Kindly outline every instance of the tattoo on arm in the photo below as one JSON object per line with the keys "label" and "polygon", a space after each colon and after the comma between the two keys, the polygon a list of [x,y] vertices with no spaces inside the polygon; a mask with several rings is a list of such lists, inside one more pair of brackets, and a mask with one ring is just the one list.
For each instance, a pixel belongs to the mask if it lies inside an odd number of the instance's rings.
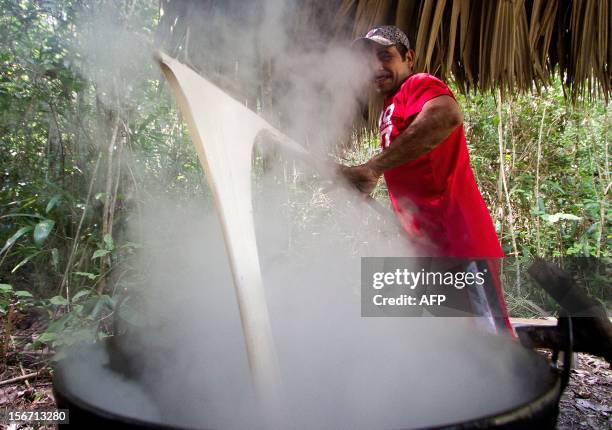
{"label": "tattoo on arm", "polygon": [[402,132],[386,150],[374,157],[367,163],[377,174],[381,174],[385,171],[419,157],[432,149],[447,138],[457,127],[463,123],[463,118],[459,107],[454,99],[449,96],[439,96],[427,102],[408,128]]}

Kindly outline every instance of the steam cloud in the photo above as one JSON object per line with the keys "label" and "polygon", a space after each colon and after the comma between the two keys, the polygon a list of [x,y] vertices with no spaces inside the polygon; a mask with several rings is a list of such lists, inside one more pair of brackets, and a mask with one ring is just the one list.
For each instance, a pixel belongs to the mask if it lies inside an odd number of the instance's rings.
{"label": "steam cloud", "polygon": [[[486,339],[474,333],[469,324],[458,318],[360,318],[360,256],[410,256],[412,252],[405,238],[398,238],[392,224],[375,215],[349,191],[338,189],[330,194],[322,194],[305,166],[282,162],[256,182],[255,214],[265,287],[283,383],[287,411],[293,428],[397,428],[445,424],[510,408],[534,392],[537,377],[517,377],[525,363],[531,363],[528,353],[502,339]],[[150,276],[144,299],[146,320],[132,329],[117,346],[127,358],[120,366],[135,368],[132,378],[108,371],[112,361],[102,347],[80,352],[78,367],[68,366],[72,388],[91,401],[123,414],[181,426],[209,428],[265,428],[250,387],[249,371],[231,275],[218,222],[209,202],[193,202],[190,208],[160,196],[149,204],[137,229],[156,233],[147,237],[141,261],[142,270]],[[184,13],[192,18],[192,30],[203,33],[209,45],[188,47],[194,54],[206,52],[207,70],[223,69],[234,57],[238,62],[235,72],[246,85],[259,83],[258,56],[272,58],[285,90],[276,102],[284,131],[323,155],[348,131],[369,77],[349,46],[327,45],[311,33],[305,49],[298,49],[286,32],[296,11],[294,2],[268,0],[259,3],[230,1],[217,10],[194,2]],[[113,67],[119,60],[132,67],[143,52],[140,39],[117,27],[106,14],[95,18],[94,35],[83,43],[100,86],[112,82]],[[113,40],[102,48],[99,40]]]}

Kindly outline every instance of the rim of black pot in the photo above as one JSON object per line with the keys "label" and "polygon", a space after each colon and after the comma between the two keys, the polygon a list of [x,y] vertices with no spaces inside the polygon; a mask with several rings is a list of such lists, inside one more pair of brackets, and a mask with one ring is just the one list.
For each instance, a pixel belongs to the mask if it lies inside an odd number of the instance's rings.
{"label": "rim of black pot", "polygon": [[53,379],[53,390],[56,397],[61,397],[69,404],[68,407],[72,405],[86,412],[110,421],[118,421],[124,425],[128,425],[159,430],[174,430],[178,429],[191,430],[207,430],[205,429],[171,425],[159,423],[112,412],[106,409],[101,408],[89,402],[82,399],[77,396],[67,388],[64,382],[63,371],[56,367]]}
{"label": "rim of black pot", "polygon": [[[507,424],[525,419],[529,419],[557,403],[561,393],[561,383],[558,373],[553,369],[549,367],[550,377],[550,383],[546,390],[534,399],[526,403],[512,409],[488,415],[462,422],[444,424],[433,427],[411,428],[409,427],[405,430],[429,430],[434,429],[455,430],[474,428],[482,428]],[[161,430],[174,430],[179,428],[190,430],[206,430],[201,428],[186,427],[157,423],[116,413],[106,410],[81,399],[66,389],[62,376],[62,370],[55,373],[53,380],[54,391],[68,403],[82,410],[105,419],[119,421],[123,424],[144,427]]]}
{"label": "rim of black pot", "polygon": [[547,408],[552,406],[556,407],[562,393],[562,386],[560,377],[558,372],[551,368],[548,368],[551,376],[549,386],[534,399],[511,409],[469,420],[461,422],[444,424],[433,427],[407,428],[404,430],[454,430],[484,428],[506,425],[523,420],[530,419],[540,412],[544,412]]}

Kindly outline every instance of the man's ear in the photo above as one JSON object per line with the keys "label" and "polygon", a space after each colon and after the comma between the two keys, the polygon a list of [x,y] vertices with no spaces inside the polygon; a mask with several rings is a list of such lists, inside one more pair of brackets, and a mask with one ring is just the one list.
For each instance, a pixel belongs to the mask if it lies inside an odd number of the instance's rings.
{"label": "man's ear", "polygon": [[412,64],[414,63],[415,52],[413,49],[409,49],[406,54],[406,61],[407,61]]}

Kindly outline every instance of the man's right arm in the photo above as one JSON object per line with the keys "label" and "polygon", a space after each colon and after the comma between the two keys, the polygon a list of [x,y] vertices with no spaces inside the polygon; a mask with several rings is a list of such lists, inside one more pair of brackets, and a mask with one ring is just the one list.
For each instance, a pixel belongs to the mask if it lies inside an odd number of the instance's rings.
{"label": "man's right arm", "polygon": [[419,157],[430,151],[443,141],[459,126],[463,123],[463,116],[457,103],[451,96],[443,95],[427,101],[412,123],[401,134],[397,136],[388,148],[365,163],[354,167],[342,167],[339,172],[362,193],[369,194],[374,190],[380,177],[386,170],[394,168]]}

